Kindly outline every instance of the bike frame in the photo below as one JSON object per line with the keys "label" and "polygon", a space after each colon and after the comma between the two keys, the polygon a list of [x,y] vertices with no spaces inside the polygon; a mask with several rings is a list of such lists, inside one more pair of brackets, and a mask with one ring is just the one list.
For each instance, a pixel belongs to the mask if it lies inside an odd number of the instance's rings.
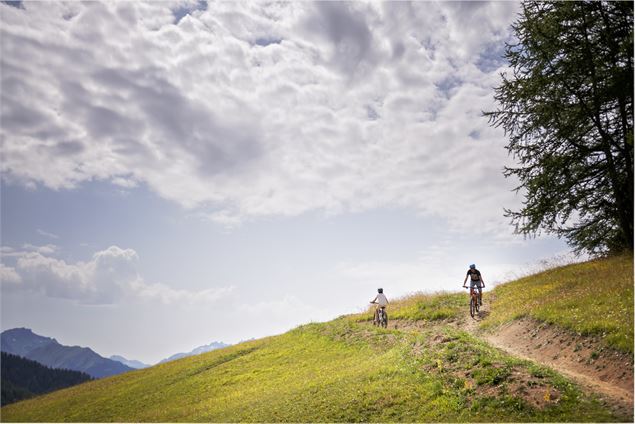
{"label": "bike frame", "polygon": [[[387,318],[386,314],[385,307],[377,307],[374,313],[373,324],[373,325],[382,326],[382,321],[385,321],[387,326]],[[377,304],[372,302],[371,302],[371,304]]]}
{"label": "bike frame", "polygon": [[379,326],[383,326],[387,325],[387,321],[385,307],[379,307],[378,312],[378,324]]}
{"label": "bike frame", "polygon": [[479,310],[479,295],[478,288],[470,286],[469,288],[470,292],[470,314],[473,318],[475,313],[477,314]]}
{"label": "bike frame", "polygon": [[478,288],[470,287],[470,297],[475,300],[478,301],[479,291],[478,293]]}

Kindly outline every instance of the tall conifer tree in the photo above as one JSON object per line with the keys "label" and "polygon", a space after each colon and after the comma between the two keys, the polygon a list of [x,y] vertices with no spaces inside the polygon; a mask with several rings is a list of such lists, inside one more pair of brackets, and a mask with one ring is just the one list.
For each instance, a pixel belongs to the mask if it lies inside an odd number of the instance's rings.
{"label": "tall conifer tree", "polygon": [[505,146],[517,161],[518,166],[504,168],[505,176],[518,178],[524,198],[523,206],[519,211],[505,210],[519,234],[532,235],[544,231],[565,237],[575,250],[593,253],[633,249],[633,3],[596,1],[554,2],[523,2],[520,16],[513,25],[516,41],[506,45],[506,55],[511,67],[511,75],[503,75],[502,83],[496,90],[497,110],[485,113],[492,125],[503,128],[510,142]]}

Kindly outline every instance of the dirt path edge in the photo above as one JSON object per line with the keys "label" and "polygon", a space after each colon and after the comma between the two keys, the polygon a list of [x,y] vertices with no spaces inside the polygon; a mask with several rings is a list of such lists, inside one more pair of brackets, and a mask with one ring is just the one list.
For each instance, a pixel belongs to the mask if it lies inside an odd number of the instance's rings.
{"label": "dirt path edge", "polygon": [[597,394],[620,415],[633,416],[633,356],[607,347],[602,342],[600,337],[587,336],[574,333],[565,329],[528,318],[521,318],[486,332],[478,330],[478,323],[468,324],[468,329],[494,346],[520,358],[530,360],[549,367],[571,378],[584,388]]}

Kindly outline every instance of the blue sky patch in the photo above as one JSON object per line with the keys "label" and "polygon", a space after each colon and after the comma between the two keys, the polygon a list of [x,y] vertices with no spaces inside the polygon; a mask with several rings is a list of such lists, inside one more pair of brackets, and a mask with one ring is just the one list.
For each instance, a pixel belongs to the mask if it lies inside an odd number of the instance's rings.
{"label": "blue sky patch", "polygon": [[204,11],[207,10],[208,4],[207,6],[207,1],[203,0],[199,0],[195,5],[187,6],[181,6],[177,8],[172,11],[175,20],[173,24],[178,24],[185,16],[190,14],[198,10]]}
{"label": "blue sky patch", "polygon": [[279,44],[283,41],[282,40],[281,38],[273,37],[260,37],[256,39],[254,43],[259,46],[263,46],[264,47],[273,44]]}
{"label": "blue sky patch", "polygon": [[14,7],[20,9],[24,9],[23,1],[21,0],[0,0],[0,3],[6,4],[6,5]]}
{"label": "blue sky patch", "polygon": [[504,57],[505,47],[503,43],[495,43],[495,44],[488,46],[483,51],[479,56],[475,64],[482,72],[488,73],[493,71],[506,64],[506,61]]}

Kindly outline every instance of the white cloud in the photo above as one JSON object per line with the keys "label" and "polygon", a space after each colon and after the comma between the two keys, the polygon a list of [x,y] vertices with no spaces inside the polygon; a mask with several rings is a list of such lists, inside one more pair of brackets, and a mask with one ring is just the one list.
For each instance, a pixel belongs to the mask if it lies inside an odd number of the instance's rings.
{"label": "white cloud", "polygon": [[[71,189],[86,181],[102,179],[127,189],[143,183],[160,195],[229,226],[268,215],[296,215],[316,209],[331,214],[388,206],[410,208],[426,215],[444,216],[458,230],[469,228],[481,232],[510,232],[501,209],[518,203],[500,172],[507,160],[502,132],[490,128],[480,112],[493,107],[492,88],[497,84],[500,61],[493,55],[506,39],[517,3],[302,3],[280,4],[217,2],[203,10],[194,3],[26,3],[26,11],[2,5],[2,79],[3,125],[1,132],[3,177],[29,184],[39,183],[55,189]],[[175,26],[177,10],[188,11]]]}
{"label": "white cloud", "polygon": [[59,247],[53,244],[40,245],[36,245],[25,243],[20,250],[9,246],[2,246],[0,249],[0,253],[2,257],[7,258],[18,258],[23,256],[30,252],[37,252],[46,255],[54,255],[58,251]]}
{"label": "white cloud", "polygon": [[4,264],[0,263],[0,281],[3,286],[8,285],[19,285],[22,280],[20,276],[14,268],[5,266]]}
{"label": "white cloud", "polygon": [[[588,260],[588,255],[577,256],[567,250],[554,250],[550,247],[544,247],[543,257],[527,252],[521,256],[526,259],[520,260],[509,257],[502,253],[495,240],[482,240],[476,233],[466,232],[461,239],[443,240],[438,243],[430,244],[416,253],[416,258],[390,261],[351,261],[339,263],[332,273],[333,279],[341,287],[352,287],[356,291],[370,292],[382,286],[389,298],[416,292],[456,291],[460,290],[470,263],[476,263],[477,268],[481,271],[488,290],[498,284],[503,283],[543,271],[547,269]],[[479,250],[473,250],[473,245],[479,245]]]}
{"label": "white cloud", "polygon": [[53,233],[48,232],[41,229],[37,229],[37,233],[43,236],[54,239],[59,239],[59,236]]}
{"label": "white cloud", "polygon": [[1,246],[0,248],[0,252],[2,257],[10,257],[19,256],[21,253],[17,251],[13,248],[8,246]]}
{"label": "white cloud", "polygon": [[447,34],[451,43],[457,50],[459,55],[466,58],[486,52],[483,47],[490,47],[491,43],[496,43],[500,45],[507,39],[507,34],[510,16],[514,18],[520,3],[511,1],[503,2],[465,1],[463,2],[446,2],[440,5],[447,20]]}
{"label": "white cloud", "polygon": [[120,186],[124,188],[133,188],[138,186],[138,182],[133,179],[126,178],[122,177],[115,177],[110,181],[114,184]]}
{"label": "white cloud", "polygon": [[200,303],[201,304],[210,304],[226,297],[234,291],[235,286],[229,286],[198,291],[192,291],[175,289],[163,284],[148,284],[139,279],[130,282],[130,292],[142,299],[152,301],[159,301],[165,304],[184,304],[188,305]]}
{"label": "white cloud", "polygon": [[268,300],[264,300],[252,303],[245,303],[237,305],[237,310],[241,316],[241,320],[253,323],[254,334],[257,334],[261,328],[267,328],[267,333],[272,333],[285,331],[289,329],[291,323],[303,323],[323,321],[328,319],[332,319],[334,315],[329,302],[319,306],[307,303],[295,296],[286,294],[278,299]]}
{"label": "white cloud", "polygon": [[214,302],[229,295],[233,290],[232,286],[218,287],[197,291],[175,289],[165,284],[147,283],[137,271],[138,254],[133,250],[112,246],[107,249],[95,253],[89,262],[68,263],[63,260],[47,256],[47,252],[40,250],[21,252],[3,246],[3,251],[11,251],[17,259],[15,267],[8,267],[0,263],[0,272],[3,290],[20,290],[40,293],[50,297],[74,300],[80,303],[97,305],[139,301],[158,302],[169,304],[177,303],[186,304],[207,303]]}
{"label": "white cloud", "polygon": [[51,244],[43,245],[40,246],[29,244],[28,243],[23,245],[23,249],[40,253],[46,255],[52,255],[56,253],[58,249],[59,248],[55,245]]}
{"label": "white cloud", "polygon": [[224,210],[216,212],[202,215],[205,218],[211,221],[219,224],[227,228],[237,227],[242,223],[241,219],[235,214],[229,213]]}

